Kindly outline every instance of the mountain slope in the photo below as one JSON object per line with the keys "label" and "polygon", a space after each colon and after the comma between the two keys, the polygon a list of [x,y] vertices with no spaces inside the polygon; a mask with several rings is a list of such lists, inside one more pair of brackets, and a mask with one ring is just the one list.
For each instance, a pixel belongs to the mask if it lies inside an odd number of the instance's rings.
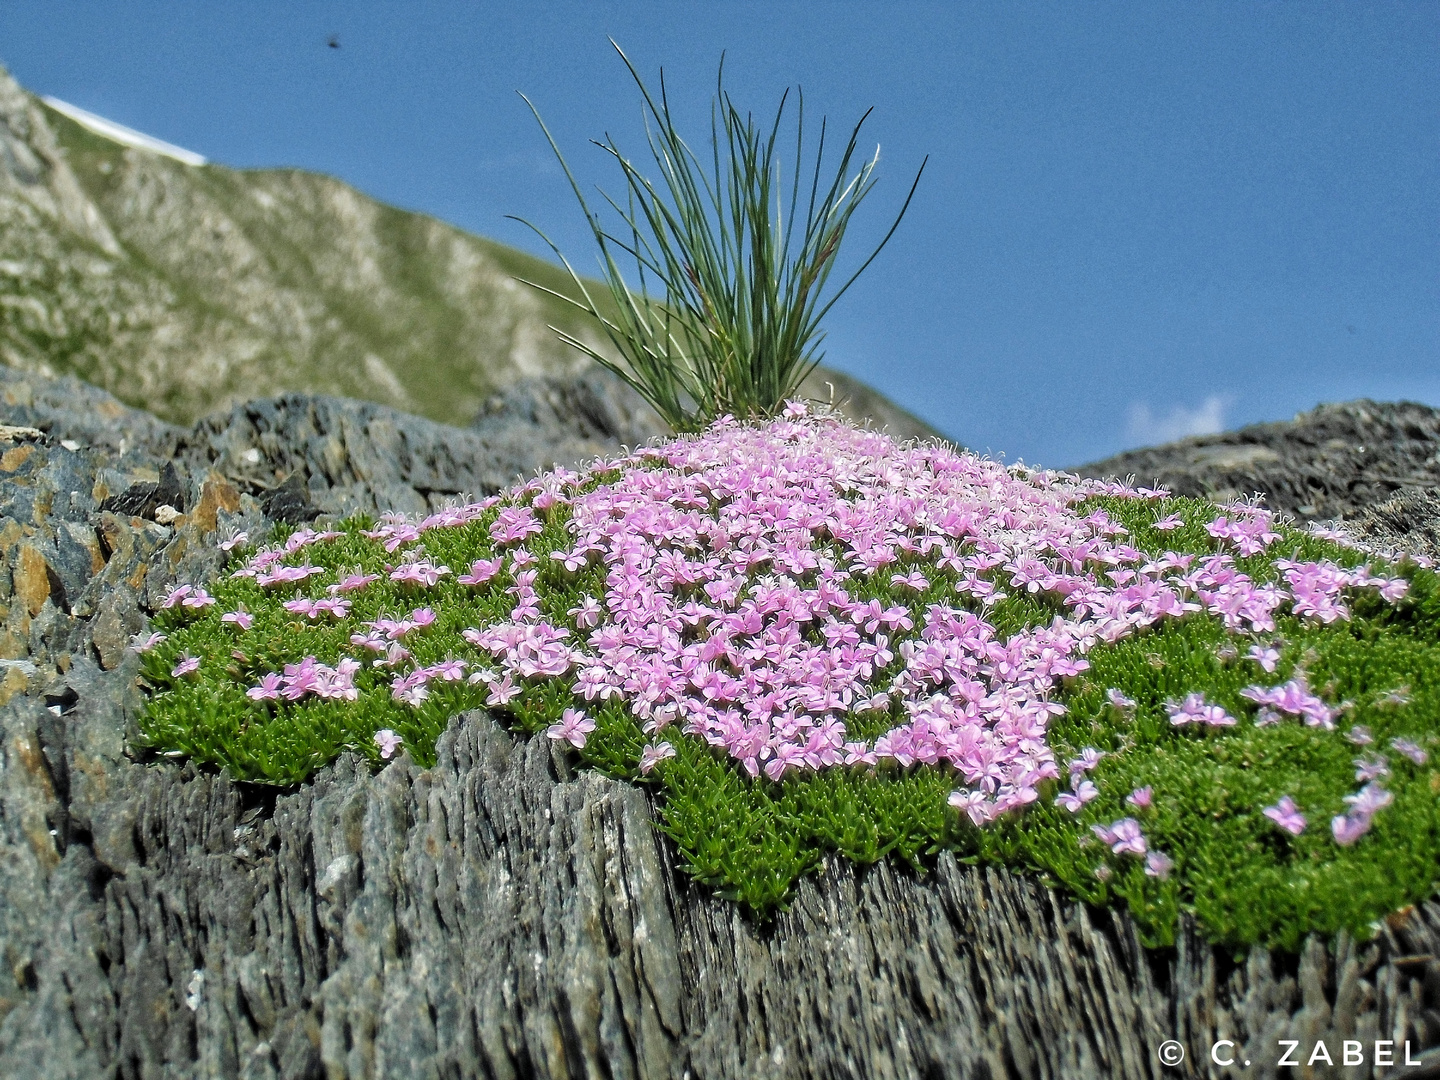
{"label": "mountain slope", "polygon": [[[527,376],[571,376],[590,363],[558,340],[547,323],[598,344],[598,328],[588,317],[515,281],[518,275],[561,289],[569,282],[560,268],[423,215],[388,207],[329,177],[292,169],[234,170],[215,165],[193,166],[99,136],[29,96],[0,68],[0,362],[49,374],[74,374],[179,424],[238,401],[295,390],[367,399],[454,424],[469,423],[485,401]],[[806,391],[823,398],[830,380],[860,415],[870,415],[904,436],[934,431],[843,375],[817,372]]]}

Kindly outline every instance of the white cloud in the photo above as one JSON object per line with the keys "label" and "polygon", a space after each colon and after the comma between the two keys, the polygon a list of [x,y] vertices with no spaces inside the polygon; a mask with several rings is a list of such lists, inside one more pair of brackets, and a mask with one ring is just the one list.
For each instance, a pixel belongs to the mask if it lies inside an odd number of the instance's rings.
{"label": "white cloud", "polygon": [[1157,415],[1147,402],[1134,402],[1130,405],[1127,434],[1138,446],[1171,442],[1188,436],[1218,433],[1226,428],[1224,415],[1229,403],[1226,397],[1211,394],[1197,407],[1189,408],[1182,404],[1173,405],[1164,416]]}

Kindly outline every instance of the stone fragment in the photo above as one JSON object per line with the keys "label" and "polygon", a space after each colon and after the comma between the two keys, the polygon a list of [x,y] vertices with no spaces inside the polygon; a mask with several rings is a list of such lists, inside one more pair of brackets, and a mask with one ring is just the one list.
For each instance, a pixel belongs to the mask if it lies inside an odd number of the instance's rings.
{"label": "stone fragment", "polygon": [[134,635],[141,633],[145,626],[145,620],[140,611],[135,592],[127,583],[118,584],[101,600],[92,625],[91,639],[102,669],[110,670],[119,666],[126,657],[129,644]]}
{"label": "stone fragment", "polygon": [[197,524],[202,533],[212,533],[218,528],[218,512],[237,513],[241,506],[240,491],[230,482],[217,474],[213,474],[203,482],[200,499],[191,515],[191,519]]}
{"label": "stone fragment", "polygon": [[152,517],[160,506],[167,506],[183,512],[186,501],[179,477],[173,463],[166,461],[158,481],[153,483],[143,481],[133,484],[122,493],[105,499],[100,506],[100,510],[133,517]]}
{"label": "stone fragment", "polygon": [[38,615],[45,602],[53,597],[63,598],[63,590],[57,577],[41,551],[31,543],[22,543],[19,548],[12,569],[14,592],[30,616]]}
{"label": "stone fragment", "polygon": [[284,482],[264,495],[261,500],[262,508],[266,516],[275,521],[295,525],[305,524],[317,517],[321,511],[311,503],[308,490],[297,470],[291,473]]}
{"label": "stone fragment", "polygon": [[0,455],[0,471],[7,473],[12,473],[19,469],[31,456],[36,448],[32,445],[27,444],[14,447]]}

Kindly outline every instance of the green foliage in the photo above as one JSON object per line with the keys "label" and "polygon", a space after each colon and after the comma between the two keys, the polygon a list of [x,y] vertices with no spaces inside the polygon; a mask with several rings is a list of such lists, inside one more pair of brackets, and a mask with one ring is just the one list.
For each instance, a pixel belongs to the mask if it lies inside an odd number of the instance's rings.
{"label": "green foliage", "polygon": [[[696,431],[725,413],[746,421],[773,416],[820,360],[821,320],[890,239],[907,209],[924,164],[890,230],[860,267],[827,298],[824,293],[852,215],[873,187],[878,154],[849,175],[864,115],[852,131],[831,181],[822,179],[826,127],[823,120],[812,172],[805,157],[803,97],[797,93],[795,153],[788,192],[777,151],[787,99],[783,97],[768,131],[735,107],[724,87],[722,60],[712,112],[709,163],[699,157],[676,131],[662,76],[658,98],[652,95],[624,53],[615,46],[645,100],[649,149],[662,178],[658,185],[642,175],[610,138],[596,144],[615,158],[626,180],[625,206],[601,192],[624,225],[616,236],[592,210],[560,150],[530,100],[524,97],[566,173],[599,247],[608,297],[584,282],[545,234],[528,222],[568,268],[579,300],[532,281],[527,283],[596,317],[624,362],[619,364],[567,330],[555,329],[562,339],[626,380],[677,431]],[[619,259],[634,260],[637,282],[634,288],[624,279]]]}
{"label": "green foliage", "polygon": [[[1323,626],[1283,616],[1275,634],[1236,638],[1208,615],[1164,620],[1148,631],[1087,653],[1092,668],[1057,695],[1068,711],[1051,723],[1049,740],[1060,763],[1089,746],[1107,753],[1092,774],[1101,794],[1076,816],[1053,804],[1051,790],[1022,813],[977,830],[946,805],[959,778],[947,768],[886,765],[788,775],[781,783],[753,779],[701,740],[666,729],[677,754],[643,778],[638,763],[648,739],[627,707],[614,700],[585,704],[597,727],[577,757],[613,778],[649,784],[657,796],[660,827],[676,842],[686,871],[763,916],[785,904],[797,880],[833,852],[865,865],[893,855],[922,873],[937,853],[1025,869],[1091,903],[1128,905],[1151,946],[1171,943],[1180,911],[1191,912],[1214,940],[1239,947],[1258,942],[1296,950],[1309,932],[1367,935],[1378,918],[1434,894],[1440,866],[1440,770],[1390,754],[1394,803],[1376,816],[1372,831],[1349,849],[1336,846],[1328,827],[1355,788],[1355,748],[1341,733],[1355,723],[1368,727],[1380,752],[1397,736],[1440,751],[1440,578],[1404,563],[1411,593],[1399,607],[1356,599],[1352,620]],[[310,654],[333,666],[362,622],[428,605],[439,615],[434,627],[405,639],[418,664],[485,659],[459,637],[461,630],[504,621],[513,602],[509,566],[483,587],[467,588],[448,578],[420,594],[383,576],[389,557],[358,520],[343,523],[344,538],[304,549],[327,583],[359,569],[382,577],[357,594],[348,619],[310,622],[291,615],[251,579],[225,577],[212,587],[219,603],[199,616],[176,608],[159,617],[170,638],[144,659],[152,693],[141,728],[155,750],[228,768],[239,780],[286,785],[298,783],[347,748],[382,766],[373,735],[392,728],[421,767],[433,764],[436,740],[456,712],[483,706],[484,686],[432,683],[433,696],[417,709],[391,700],[386,669],[367,667],[357,678],[360,701],[268,704],[244,696],[262,675]],[[1143,551],[1217,551],[1203,527],[1215,509],[1200,501],[1097,499],[1081,510],[1104,509]],[[568,545],[567,509],[544,512],[544,531],[524,545],[539,557],[536,587],[546,618],[579,634],[569,612],[584,595],[603,596],[604,567],[594,564],[571,574],[547,555]],[[1243,687],[1282,681],[1301,671],[1326,700],[1347,703],[1337,733],[1290,722],[1256,727]],[[497,712],[517,731],[537,736],[576,704],[568,678],[524,681],[521,695]],[[475,523],[427,532],[423,544],[432,561],[458,569],[498,553],[488,533],[493,510]],[[1113,856],[1089,829],[1133,814],[1153,846],[1175,860],[1168,879],[1147,877],[1139,860]],[[1357,565],[1358,553],[1289,529],[1269,553],[1238,561],[1257,580],[1273,579],[1276,554]],[[942,596],[954,603],[952,573],[927,567],[932,589],[916,597],[875,577],[857,584],[857,596],[906,605],[917,615]],[[1224,731],[1172,727],[1164,704],[1199,691],[1241,720]],[[987,613],[1003,634],[1050,620],[1061,608],[1025,593]],[[1289,794],[1304,808],[1311,826],[1297,838],[1278,830],[1260,811]],[[874,738],[901,718],[893,712],[848,717],[852,733]],[[1273,644],[1282,653],[1278,672],[1267,677],[1243,653],[1250,643]],[[169,673],[182,650],[203,660],[198,677],[174,679]],[[243,604],[255,617],[248,633],[222,623],[219,614]],[[1153,808],[1137,812],[1124,798],[1142,785],[1154,790]],[[1136,701],[1134,712],[1118,710],[1106,697],[1113,687]],[[1151,526],[1174,512],[1188,525],[1166,534]]]}

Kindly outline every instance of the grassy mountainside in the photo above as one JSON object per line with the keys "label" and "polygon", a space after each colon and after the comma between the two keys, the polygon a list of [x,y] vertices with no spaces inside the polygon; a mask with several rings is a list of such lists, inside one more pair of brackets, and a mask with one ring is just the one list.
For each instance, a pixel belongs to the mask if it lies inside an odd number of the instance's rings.
{"label": "grassy mountainside", "polygon": [[[489,396],[524,376],[576,372],[589,362],[559,342],[547,323],[599,343],[598,328],[580,313],[513,280],[519,276],[564,289],[569,279],[551,264],[428,217],[380,204],[334,178],[292,169],[236,170],[217,165],[193,166],[112,142],[35,101],[0,69],[0,360],[14,367],[82,377],[126,401],[182,423],[237,401],[294,389],[374,400],[448,423],[466,424]],[[807,390],[826,398],[828,380],[856,413],[924,427],[858,383],[832,372],[817,372]]]}

